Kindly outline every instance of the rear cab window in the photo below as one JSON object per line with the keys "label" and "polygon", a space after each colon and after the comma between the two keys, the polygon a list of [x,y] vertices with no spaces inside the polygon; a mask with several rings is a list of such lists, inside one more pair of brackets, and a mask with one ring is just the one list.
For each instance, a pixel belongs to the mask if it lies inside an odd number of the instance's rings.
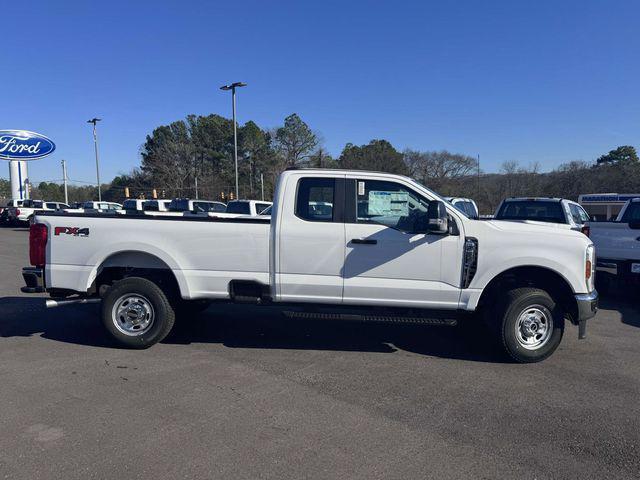
{"label": "rear cab window", "polygon": [[257,203],[255,204],[256,212],[259,216],[260,215],[264,214],[265,210],[267,210],[271,205],[267,203]]}
{"label": "rear cab window", "polygon": [[295,212],[296,216],[304,220],[316,222],[334,222],[334,211],[336,183],[336,179],[332,178],[304,178],[299,181],[296,199]]}
{"label": "rear cab window", "polygon": [[517,200],[515,201],[505,201],[502,205],[495,218],[502,220],[531,220],[554,223],[566,223],[565,216],[561,204],[557,201]]}
{"label": "rear cab window", "polygon": [[[123,204],[123,209],[128,210],[137,210],[137,201],[135,200],[125,200]],[[103,208],[102,206],[99,208]]]}
{"label": "rear cab window", "polygon": [[250,215],[250,206],[249,202],[236,201],[232,201],[227,204],[226,209],[226,213],[237,214],[243,214]]}
{"label": "rear cab window", "polygon": [[175,199],[170,202],[169,209],[171,211],[175,211],[180,212],[189,211],[189,201],[185,199]]}
{"label": "rear cab window", "polygon": [[144,202],[143,203],[143,210],[146,211],[159,211],[159,202],[155,201],[146,201]]}

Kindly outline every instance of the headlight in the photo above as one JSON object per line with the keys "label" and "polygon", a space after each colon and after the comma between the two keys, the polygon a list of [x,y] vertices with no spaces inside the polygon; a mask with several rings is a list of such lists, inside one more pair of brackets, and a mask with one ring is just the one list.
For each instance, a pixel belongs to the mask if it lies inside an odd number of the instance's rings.
{"label": "headlight", "polygon": [[585,280],[588,293],[589,292],[593,291],[595,287],[595,268],[596,264],[595,253],[595,249],[593,244],[586,247],[585,264]]}

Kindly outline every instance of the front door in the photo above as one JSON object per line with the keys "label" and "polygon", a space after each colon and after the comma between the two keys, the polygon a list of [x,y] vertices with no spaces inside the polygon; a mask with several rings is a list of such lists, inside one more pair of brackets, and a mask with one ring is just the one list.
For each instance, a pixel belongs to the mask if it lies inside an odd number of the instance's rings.
{"label": "front door", "polygon": [[343,303],[349,304],[385,305],[452,309],[457,308],[460,292],[462,245],[461,235],[442,235],[414,232],[424,230],[417,227],[425,217],[430,200],[399,182],[362,178],[357,180],[347,180],[347,188],[345,234],[346,238]]}

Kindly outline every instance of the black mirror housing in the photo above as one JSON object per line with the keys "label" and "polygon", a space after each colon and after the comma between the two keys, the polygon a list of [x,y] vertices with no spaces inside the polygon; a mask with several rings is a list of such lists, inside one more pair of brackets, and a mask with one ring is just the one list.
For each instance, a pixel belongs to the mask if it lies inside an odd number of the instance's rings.
{"label": "black mirror housing", "polygon": [[439,234],[447,234],[449,229],[448,226],[448,214],[446,208],[445,203],[441,201],[433,201],[429,203],[427,215],[428,221],[427,231],[430,233]]}

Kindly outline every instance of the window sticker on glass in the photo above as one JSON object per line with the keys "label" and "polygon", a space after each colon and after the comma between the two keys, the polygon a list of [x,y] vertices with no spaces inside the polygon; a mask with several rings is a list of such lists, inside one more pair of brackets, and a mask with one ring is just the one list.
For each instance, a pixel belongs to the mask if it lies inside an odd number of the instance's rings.
{"label": "window sticker on glass", "polygon": [[408,204],[409,200],[408,192],[370,191],[368,199],[368,216],[408,216],[409,212]]}
{"label": "window sticker on glass", "polygon": [[365,195],[365,182],[363,181],[359,181],[358,184],[358,195],[361,196]]}

